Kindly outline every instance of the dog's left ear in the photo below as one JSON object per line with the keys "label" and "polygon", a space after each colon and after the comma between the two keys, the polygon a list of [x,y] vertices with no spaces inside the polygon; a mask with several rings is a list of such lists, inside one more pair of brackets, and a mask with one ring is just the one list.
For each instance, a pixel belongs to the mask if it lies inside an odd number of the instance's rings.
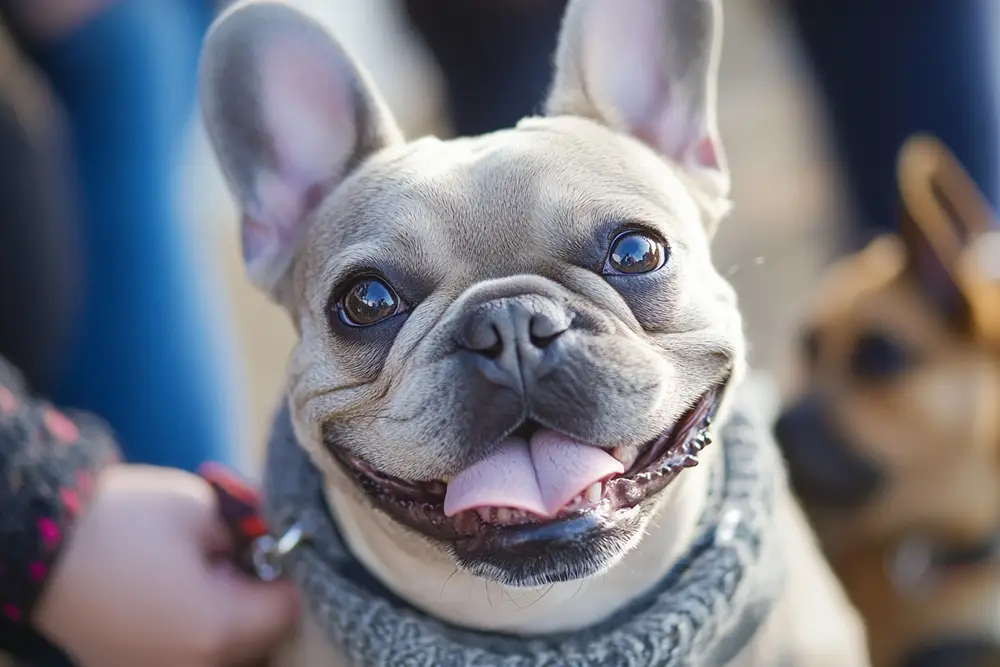
{"label": "dog's left ear", "polygon": [[729,191],[729,174],[718,132],[716,114],[717,81],[721,43],[722,24],[720,0],[570,0],[564,20],[556,60],[555,80],[546,105],[546,115],[574,115],[589,118],[640,140],[658,153],[678,163],[701,182],[713,196],[726,198]]}
{"label": "dog's left ear", "polygon": [[243,255],[249,277],[257,286],[274,296],[288,275],[315,208],[344,181],[357,166],[381,148],[403,140],[398,126],[365,72],[324,27],[286,2],[275,0],[246,0],[233,5],[217,19],[205,39],[200,68],[200,97],[206,128],[223,172],[241,210]]}

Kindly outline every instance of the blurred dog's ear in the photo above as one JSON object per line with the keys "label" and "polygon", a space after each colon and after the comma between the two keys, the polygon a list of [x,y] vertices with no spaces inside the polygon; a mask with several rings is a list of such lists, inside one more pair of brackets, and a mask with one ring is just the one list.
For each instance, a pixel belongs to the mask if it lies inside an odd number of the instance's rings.
{"label": "blurred dog's ear", "polygon": [[978,188],[947,148],[939,141],[931,137],[919,135],[908,140],[901,151],[898,164],[898,182],[900,194],[899,228],[907,253],[907,269],[937,310],[961,331],[971,331],[976,325],[976,316],[968,273],[964,259],[972,244],[995,225],[993,214]]}

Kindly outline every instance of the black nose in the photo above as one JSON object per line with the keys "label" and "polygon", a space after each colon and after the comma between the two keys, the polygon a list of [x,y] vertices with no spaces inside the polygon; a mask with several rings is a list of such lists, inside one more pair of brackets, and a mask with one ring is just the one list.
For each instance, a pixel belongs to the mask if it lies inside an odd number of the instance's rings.
{"label": "black nose", "polygon": [[873,497],[882,484],[882,475],[879,469],[851,448],[832,424],[820,400],[812,396],[807,396],[782,412],[775,425],[774,433],[788,464],[790,480],[797,496],[809,506],[836,509],[851,509],[862,505]]}
{"label": "black nose", "polygon": [[572,314],[551,300],[540,296],[528,295],[494,300],[475,306],[466,317],[456,336],[459,347],[473,354],[471,361],[491,382],[521,392],[532,383],[545,375],[557,359],[559,352],[556,342],[572,325]]}

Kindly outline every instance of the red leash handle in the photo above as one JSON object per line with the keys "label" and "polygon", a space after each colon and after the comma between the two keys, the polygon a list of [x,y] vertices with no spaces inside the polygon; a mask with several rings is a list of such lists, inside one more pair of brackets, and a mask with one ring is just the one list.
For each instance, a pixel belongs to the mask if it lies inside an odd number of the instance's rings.
{"label": "red leash handle", "polygon": [[254,556],[258,541],[268,535],[268,528],[261,515],[259,491],[247,480],[234,471],[220,464],[208,463],[200,467],[199,474],[212,487],[217,499],[219,514],[234,542],[233,562],[240,570],[255,578],[260,578],[260,572]]}

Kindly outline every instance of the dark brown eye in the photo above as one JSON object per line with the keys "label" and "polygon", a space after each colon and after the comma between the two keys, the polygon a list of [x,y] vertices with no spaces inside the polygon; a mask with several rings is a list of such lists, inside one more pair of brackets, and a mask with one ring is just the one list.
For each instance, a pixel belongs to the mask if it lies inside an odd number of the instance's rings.
{"label": "dark brown eye", "polygon": [[850,371],[857,379],[870,382],[887,381],[898,377],[911,368],[915,360],[911,350],[906,347],[902,342],[877,332],[866,332],[859,336],[855,342],[850,361]]}
{"label": "dark brown eye", "polygon": [[354,281],[340,299],[338,307],[340,319],[349,326],[362,327],[372,325],[394,315],[400,311],[400,300],[392,288],[381,279],[373,276],[362,276]]}
{"label": "dark brown eye", "polygon": [[668,254],[668,249],[662,242],[649,234],[641,231],[629,231],[619,234],[612,242],[604,273],[633,275],[648,273],[658,270],[665,264]]}

